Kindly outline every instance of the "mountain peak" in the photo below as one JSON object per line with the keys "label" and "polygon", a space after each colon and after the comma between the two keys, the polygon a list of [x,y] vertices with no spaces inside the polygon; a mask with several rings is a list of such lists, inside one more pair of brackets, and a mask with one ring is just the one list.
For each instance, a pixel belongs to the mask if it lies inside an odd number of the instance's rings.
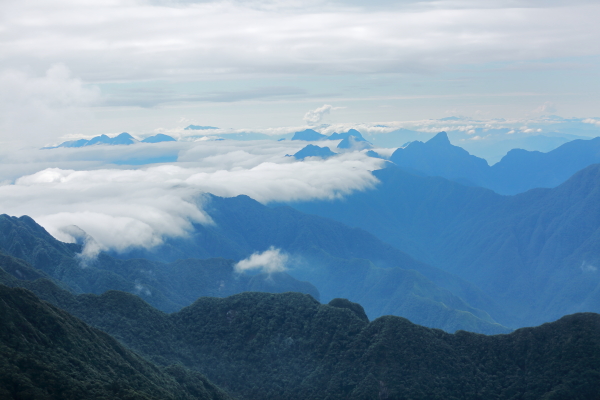
{"label": "mountain peak", "polygon": [[291,140],[315,141],[317,141],[322,140],[326,138],[326,135],[321,134],[317,132],[312,129],[308,129],[299,132],[295,132],[295,133]]}
{"label": "mountain peak", "polygon": [[446,132],[442,131],[437,134],[432,138],[428,141],[426,143],[430,144],[439,145],[451,145],[451,144],[448,137]]}

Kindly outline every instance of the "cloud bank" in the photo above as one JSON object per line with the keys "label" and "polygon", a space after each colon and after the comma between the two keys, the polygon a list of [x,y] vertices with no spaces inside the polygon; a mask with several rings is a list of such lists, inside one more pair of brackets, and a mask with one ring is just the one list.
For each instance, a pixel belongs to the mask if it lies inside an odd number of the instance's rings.
{"label": "cloud bank", "polygon": [[193,228],[192,223],[211,224],[212,220],[203,208],[206,193],[227,197],[244,194],[263,202],[337,198],[356,191],[372,188],[377,182],[370,171],[381,168],[383,162],[358,153],[345,154],[323,161],[297,162],[284,154],[293,144],[274,142],[259,144],[248,142],[247,146],[220,142],[195,144],[180,154],[181,161],[174,165],[160,165],[135,169],[107,169],[79,170],[50,168],[16,179],[14,183],[0,186],[0,210],[11,215],[29,215],[60,240],[71,242],[81,241],[81,234],[68,227],[76,226],[94,239],[91,243],[101,250],[112,249],[120,252],[132,247],[152,247],[162,243],[163,238],[185,236]]}
{"label": "cloud bank", "polygon": [[5,0],[0,25],[12,34],[0,46],[0,58],[5,65],[30,65],[38,68],[47,63],[64,62],[87,82],[107,82],[160,79],[195,80],[209,75],[262,74],[313,74],[422,72],[458,65],[597,55],[598,27],[596,15],[600,12],[598,2],[551,2],[451,1],[399,2],[313,1],[306,2],[288,1],[134,1],[130,0],[74,2],[70,0],[40,1]]}

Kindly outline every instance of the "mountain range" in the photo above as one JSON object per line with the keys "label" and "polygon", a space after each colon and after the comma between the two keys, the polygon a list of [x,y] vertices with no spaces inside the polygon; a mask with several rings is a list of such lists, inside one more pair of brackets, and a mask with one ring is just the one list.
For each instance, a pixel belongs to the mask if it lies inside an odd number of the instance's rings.
{"label": "mountain range", "polygon": [[[94,137],[91,139],[81,139],[73,141],[67,141],[62,143],[55,147],[49,147],[52,148],[57,148],[61,147],[74,148],[98,145],[130,145],[138,142],[139,141],[128,133],[124,132],[114,137],[110,137],[104,134]],[[141,140],[142,143],[155,143],[172,141],[176,141],[173,137],[163,134],[157,134]]]}
{"label": "mountain range", "polygon": [[569,313],[581,311],[600,311],[600,274],[597,267],[600,261],[597,251],[599,245],[600,219],[596,210],[600,200],[600,165],[594,164],[577,173],[566,182],[553,189],[536,189],[514,196],[502,196],[488,189],[463,185],[443,178],[412,174],[393,166],[373,172],[381,183],[375,189],[356,193],[342,200],[297,203],[293,206],[305,212],[328,217],[366,230],[421,261],[457,275],[479,287],[494,299],[512,319],[498,321],[509,326],[527,326],[553,320]]}
{"label": "mountain range", "polygon": [[579,139],[568,142],[547,153],[517,149],[510,150],[497,164],[489,166],[486,160],[469,154],[466,150],[451,144],[445,131],[441,132],[427,142],[413,141],[405,147],[397,149],[389,159],[401,168],[410,172],[430,176],[439,176],[468,185],[485,187],[493,190],[500,194],[512,195],[536,188],[544,187],[549,188],[554,187],[565,181],[576,172],[592,164],[600,162],[600,137],[588,140]]}
{"label": "mountain range", "polygon": [[[107,290],[121,290],[136,294],[163,311],[171,312],[189,304],[200,296],[224,296],[250,290],[263,290],[271,292],[297,291],[311,294],[315,298],[328,301],[336,297],[346,297],[363,303],[370,317],[391,314],[403,316],[423,325],[445,329],[450,332],[461,329],[485,333],[502,333],[511,331],[497,322],[497,317],[490,316],[500,308],[479,289],[457,277],[417,261],[362,230],[350,228],[334,221],[301,213],[289,207],[269,208],[245,196],[230,198],[208,196],[202,201],[215,225],[196,225],[190,237],[165,240],[165,244],[150,251],[140,250],[110,255],[102,252],[93,262],[78,257],[83,245],[59,242],[28,217],[0,216],[0,250],[8,255],[22,259],[48,276],[67,285],[75,293],[102,293]],[[268,250],[272,245],[291,255],[287,273],[238,274],[234,270],[234,262],[247,258],[253,253]]]}
{"label": "mountain range", "polygon": [[190,392],[200,399],[227,397],[211,381],[238,399],[305,399],[484,398],[488,399],[545,398],[593,399],[600,393],[600,316],[590,313],[567,316],[556,322],[538,327],[521,329],[508,335],[485,336],[462,331],[452,334],[415,325],[403,318],[388,316],[369,322],[359,304],[336,298],[327,305],[320,304],[311,297],[297,293],[274,294],[244,293],[226,298],[200,298],[192,305],[170,315],[162,313],[130,294],[110,290],[102,295],[72,295],[54,286],[54,292],[63,292],[63,307],[86,322],[116,337],[130,348],[153,362],[155,366],[124,349],[113,339],[60,310],[36,299],[31,292],[0,285],[2,325],[0,365],[5,388],[25,388],[29,394],[51,392],[46,398],[100,398],[107,391],[115,398],[190,398]]}

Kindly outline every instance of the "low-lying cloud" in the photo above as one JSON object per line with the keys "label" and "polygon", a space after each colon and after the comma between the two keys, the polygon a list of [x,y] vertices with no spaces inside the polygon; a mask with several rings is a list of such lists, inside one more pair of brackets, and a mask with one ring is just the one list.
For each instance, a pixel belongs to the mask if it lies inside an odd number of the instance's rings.
{"label": "low-lying cloud", "polygon": [[249,257],[238,262],[234,267],[236,272],[240,273],[257,270],[261,272],[267,273],[282,272],[286,270],[286,265],[288,261],[288,256],[280,250],[271,246],[269,249],[263,252],[258,252],[254,253]]}
{"label": "low-lying cloud", "polygon": [[139,169],[102,168],[89,170],[50,168],[18,178],[13,183],[0,185],[0,210],[10,215],[29,215],[58,239],[69,242],[82,242],[83,233],[67,227],[77,226],[93,239],[84,252],[92,256],[96,251],[109,249],[120,251],[136,247],[150,248],[161,244],[166,237],[185,237],[193,228],[193,224],[211,224],[212,220],[204,209],[205,193],[228,197],[245,194],[263,203],[318,199],[338,198],[358,190],[373,188],[377,181],[370,171],[381,168],[383,161],[357,153],[344,154],[323,161],[319,160],[299,162],[290,157],[285,157],[285,153],[303,144],[268,141],[268,143],[229,143],[221,142],[199,143],[180,151],[180,161],[172,165],[147,166]]}

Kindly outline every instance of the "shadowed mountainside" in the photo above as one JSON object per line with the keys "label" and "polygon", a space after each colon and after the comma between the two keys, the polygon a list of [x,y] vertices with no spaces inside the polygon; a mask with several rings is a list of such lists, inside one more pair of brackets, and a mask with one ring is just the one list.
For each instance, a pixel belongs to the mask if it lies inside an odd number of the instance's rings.
{"label": "shadowed mountainside", "polygon": [[556,322],[533,328],[524,328],[507,335],[487,336],[462,331],[454,334],[415,325],[400,317],[383,317],[368,323],[360,306],[338,298],[329,305],[322,305],[309,296],[297,293],[274,294],[244,293],[225,298],[202,298],[171,316],[155,310],[134,295],[113,291],[100,295],[73,295],[54,286],[54,291],[62,293],[70,299],[63,301],[66,309],[85,321],[104,330],[159,364],[181,363],[202,373],[217,384],[242,399],[325,399],[336,398],[359,399],[421,399],[444,398],[528,399],[547,398],[592,399],[600,394],[600,315],[590,313],[567,316]]}
{"label": "shadowed mountainside", "polygon": [[79,257],[82,247],[77,244],[64,243],[55,239],[29,217],[25,216],[18,218],[0,214],[0,249],[5,255],[0,254],[0,260],[7,255],[22,259],[30,264],[45,275],[63,284],[76,293],[93,293],[100,294],[108,290],[121,290],[139,295],[155,307],[167,312],[174,311],[190,304],[201,296],[226,296],[245,291],[270,291],[275,292],[296,291],[310,294],[318,300],[319,292],[312,284],[296,280],[284,272],[269,274],[241,274],[234,271],[234,261],[223,259],[183,259],[168,263],[143,259],[121,260],[104,253],[92,260]]}
{"label": "shadowed mountainside", "polygon": [[227,399],[230,398],[201,375],[178,366],[158,367],[128,350],[107,334],[89,326],[60,309],[39,300],[29,291],[0,285],[0,398],[5,399],[54,399],[58,400],[83,399],[124,399],[139,400],[162,399]]}

